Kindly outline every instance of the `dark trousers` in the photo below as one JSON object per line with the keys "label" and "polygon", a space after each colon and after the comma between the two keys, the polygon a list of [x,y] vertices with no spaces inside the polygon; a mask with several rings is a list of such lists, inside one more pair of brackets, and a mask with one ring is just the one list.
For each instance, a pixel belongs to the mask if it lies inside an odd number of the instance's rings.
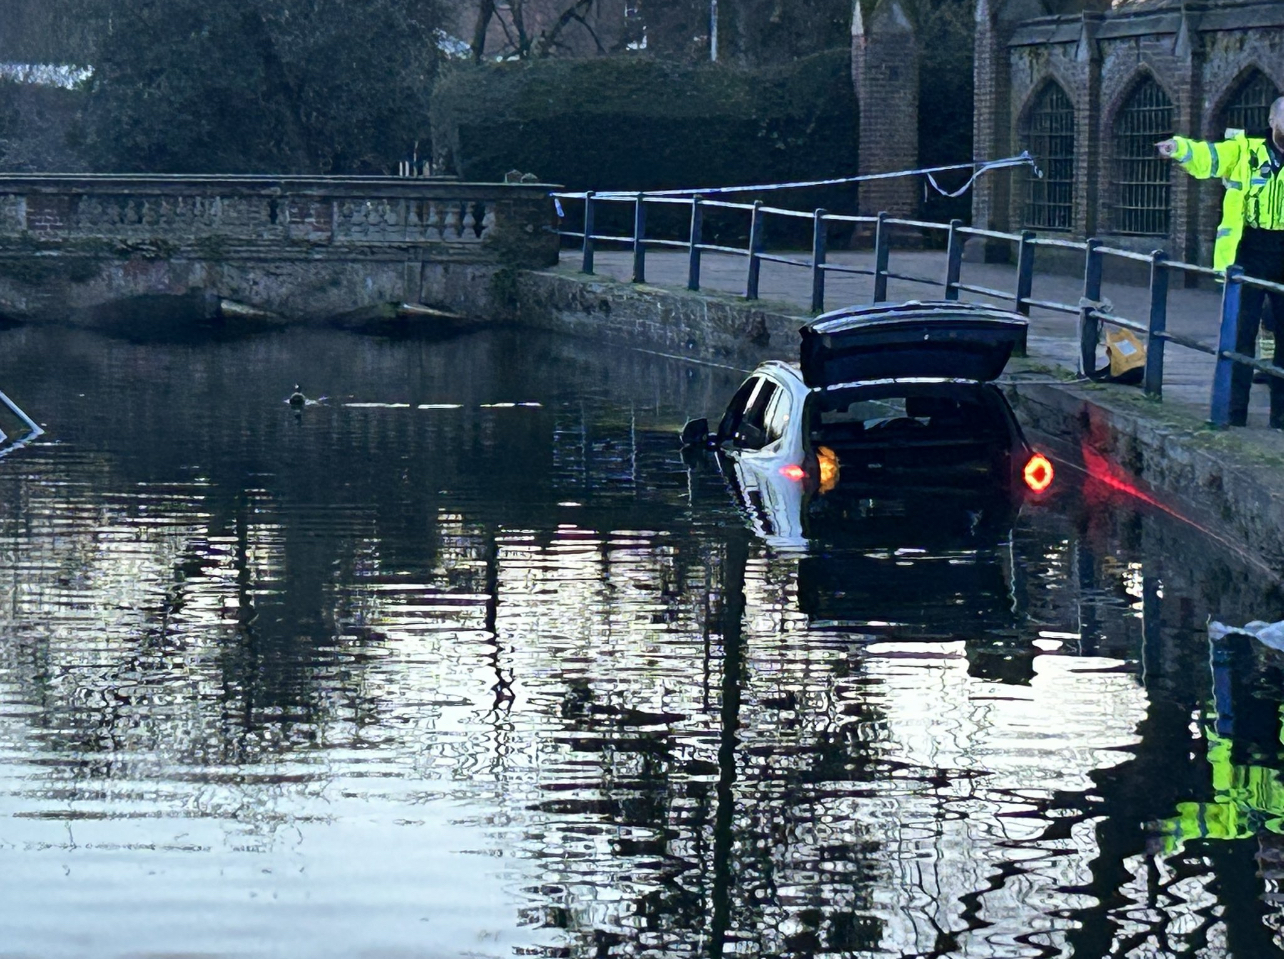
{"label": "dark trousers", "polygon": [[[1269,299],[1276,322],[1272,331],[1275,341],[1274,365],[1282,367],[1280,321],[1284,316],[1284,295],[1245,285],[1241,289],[1240,305],[1237,322],[1235,351],[1245,355],[1256,356],[1256,341],[1265,303]],[[1246,227],[1238,249],[1236,262],[1248,276],[1284,284],[1284,230],[1262,230]],[[1232,371],[1230,391],[1230,425],[1245,426],[1253,374],[1252,368],[1236,363]],[[1270,380],[1270,426],[1284,428],[1284,381],[1272,376]]]}

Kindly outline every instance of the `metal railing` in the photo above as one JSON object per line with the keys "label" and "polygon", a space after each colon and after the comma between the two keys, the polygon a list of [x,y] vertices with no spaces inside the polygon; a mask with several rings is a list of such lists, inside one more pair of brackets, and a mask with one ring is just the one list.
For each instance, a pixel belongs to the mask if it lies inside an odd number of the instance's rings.
{"label": "metal railing", "polygon": [[[1284,285],[1246,276],[1238,265],[1223,271],[1171,259],[1161,250],[1145,253],[1103,246],[1096,237],[1081,241],[1036,235],[1033,231],[1010,233],[965,226],[959,219],[946,223],[889,217],[885,212],[874,216],[832,214],[822,209],[806,212],[768,206],[759,201],[750,204],[700,198],[591,192],[553,194],[560,200],[583,201],[582,230],[559,230],[560,236],[581,240],[582,272],[593,274],[596,242],[625,244],[633,249],[632,281],[645,283],[647,248],[674,248],[688,250],[688,290],[700,290],[701,255],[706,251],[746,257],[745,299],[758,299],[761,262],[773,262],[811,270],[811,313],[823,313],[826,275],[833,272],[873,277],[873,303],[886,301],[888,279],[941,287],[944,299],[955,300],[964,292],[1009,302],[1013,311],[1028,316],[1032,308],[1078,316],[1080,374],[1093,373],[1103,324],[1124,329],[1143,339],[1147,350],[1142,385],[1147,396],[1162,399],[1165,347],[1169,343],[1217,358],[1211,390],[1209,422],[1218,429],[1230,425],[1230,378],[1236,363],[1282,380],[1284,369],[1235,351],[1240,296],[1244,285],[1284,295]],[[1169,275],[1174,272],[1222,280],[1219,338],[1215,346],[1167,330]],[[1084,293],[1076,305],[1033,296],[1035,253],[1041,247],[1080,251],[1084,256]],[[892,272],[889,267],[893,227],[947,234],[945,278],[941,279]],[[1135,261],[1149,266],[1149,311],[1144,320],[1117,315],[1101,297],[1103,268],[1107,258]],[[1013,290],[1001,290],[962,281],[963,245],[972,236],[1017,244]],[[860,224],[874,227],[874,267],[868,269],[827,262],[827,227],[829,223]],[[767,216],[812,220],[812,249],[808,259],[766,252],[764,224]],[[704,243],[704,212],[710,209],[740,210],[749,213],[748,247]],[[653,238],[646,235],[647,207],[681,205],[691,209],[687,240]],[[633,235],[607,235],[594,232],[599,203],[633,204]]]}

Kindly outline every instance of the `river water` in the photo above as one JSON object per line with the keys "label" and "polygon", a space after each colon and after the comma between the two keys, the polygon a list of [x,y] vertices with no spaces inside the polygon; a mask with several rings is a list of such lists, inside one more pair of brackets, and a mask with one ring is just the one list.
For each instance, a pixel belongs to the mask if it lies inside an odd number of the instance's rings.
{"label": "river water", "polygon": [[[1280,619],[1279,587],[1184,522],[1063,467],[1055,496],[1026,506],[1009,532],[973,547],[925,545],[892,523],[805,551],[780,548],[751,530],[716,469],[684,466],[674,436],[686,415],[715,413],[739,380],[735,372],[563,339],[481,333],[443,342],[304,330],[223,341],[132,342],[65,328],[0,332],[0,385],[49,430],[38,442],[0,460],[0,956],[942,956],[1271,955],[1284,940],[1280,709],[1284,656],[1240,639],[1209,646],[1205,620]],[[284,401],[296,383],[326,401],[294,412]]]}

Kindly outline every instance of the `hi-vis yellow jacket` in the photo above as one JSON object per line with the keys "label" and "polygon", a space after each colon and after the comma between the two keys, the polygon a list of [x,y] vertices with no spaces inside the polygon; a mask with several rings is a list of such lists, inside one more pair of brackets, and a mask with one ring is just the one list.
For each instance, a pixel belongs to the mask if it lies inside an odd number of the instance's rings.
{"label": "hi-vis yellow jacket", "polygon": [[1242,131],[1223,141],[1204,141],[1174,136],[1177,147],[1175,158],[1186,171],[1197,178],[1222,177],[1226,186],[1221,222],[1216,233],[1213,268],[1222,270],[1233,263],[1245,225],[1272,230],[1284,230],[1284,184],[1278,159],[1274,159],[1264,137],[1248,137]]}

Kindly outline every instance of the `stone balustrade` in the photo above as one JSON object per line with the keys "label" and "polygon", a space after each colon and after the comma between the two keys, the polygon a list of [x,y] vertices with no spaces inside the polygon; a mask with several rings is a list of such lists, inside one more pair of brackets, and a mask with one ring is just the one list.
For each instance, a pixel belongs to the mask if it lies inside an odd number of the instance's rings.
{"label": "stone balustrade", "polygon": [[360,178],[221,176],[0,176],[0,244],[21,237],[39,241],[92,239],[129,241],[153,240],[182,245],[213,239],[252,246],[405,244],[461,247],[476,256],[477,246],[506,233],[512,246],[529,245],[537,260],[557,247],[542,228],[550,224],[549,186],[521,184],[470,184],[442,178]]}
{"label": "stone balustrade", "polygon": [[[153,293],[187,293],[196,288],[239,299],[249,291],[255,306],[292,315],[361,309],[389,299],[450,301],[446,266],[467,267],[490,273],[504,267],[540,267],[556,263],[558,242],[549,185],[461,183],[447,178],[71,175],[0,175],[0,315],[25,316],[58,308],[60,289],[71,307]],[[50,257],[62,257],[66,270],[50,270]],[[278,264],[271,274],[263,272],[266,263]],[[321,296],[322,288],[346,291]]]}

